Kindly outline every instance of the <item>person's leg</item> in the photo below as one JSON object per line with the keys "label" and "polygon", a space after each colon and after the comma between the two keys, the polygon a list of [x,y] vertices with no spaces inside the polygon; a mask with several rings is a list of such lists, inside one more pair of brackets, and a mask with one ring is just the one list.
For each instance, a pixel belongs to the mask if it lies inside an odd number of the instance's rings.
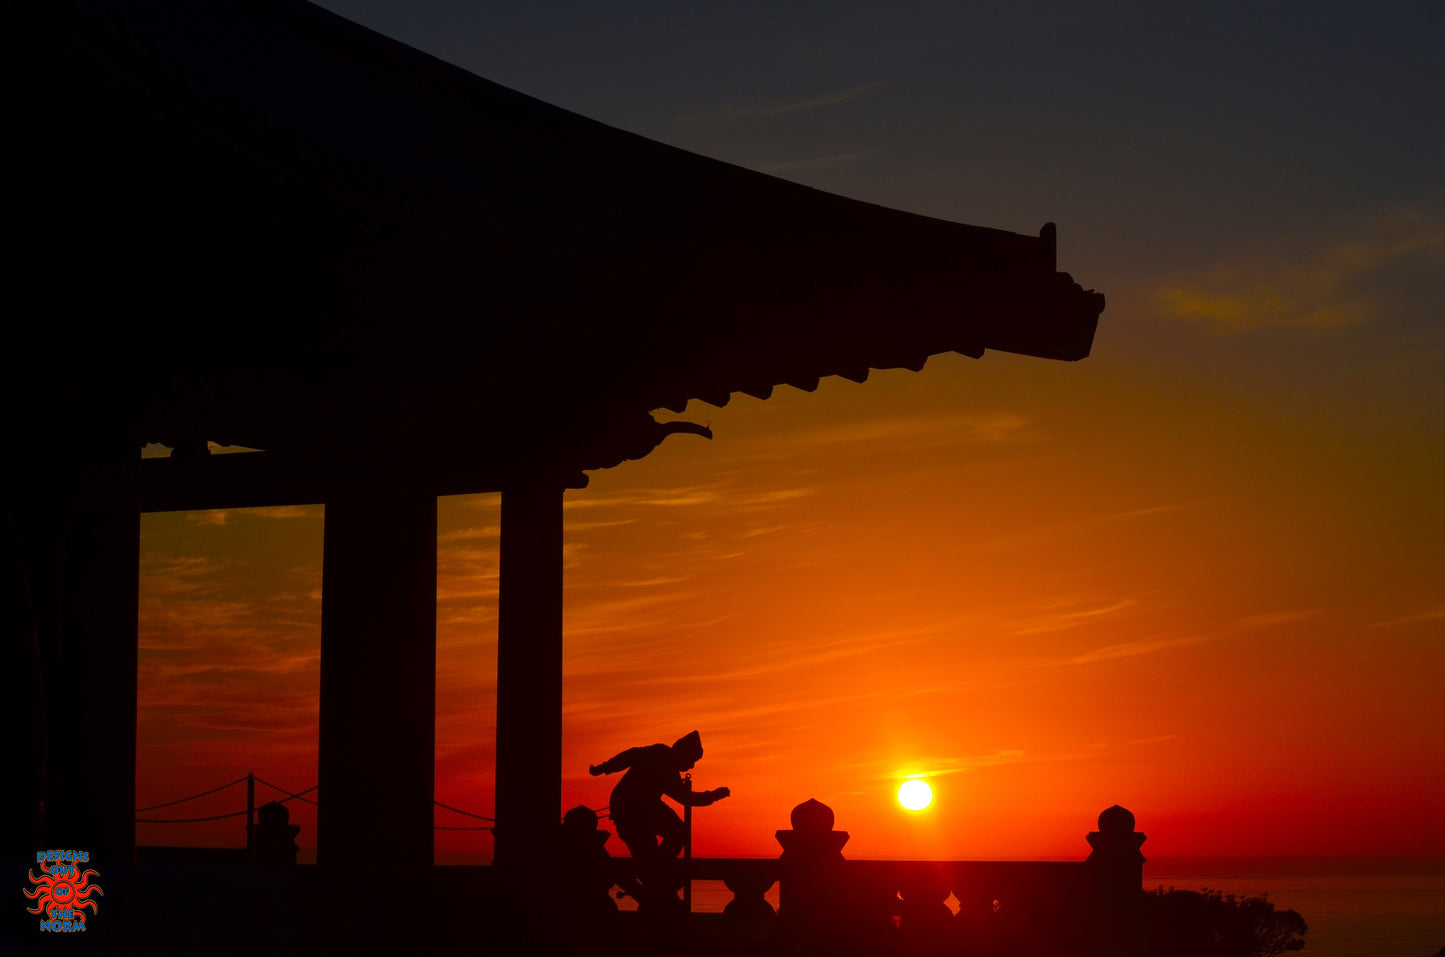
{"label": "person's leg", "polygon": [[[641,881],[643,896],[639,901],[643,908],[655,914],[672,913],[680,903],[677,894],[684,878],[676,860],[684,843],[685,827],[682,820],[661,800],[644,808],[634,808],[620,820],[614,817],[619,835],[627,845],[636,865],[636,872]],[[659,835],[665,840],[661,847],[656,841]]]}
{"label": "person's leg", "polygon": [[667,907],[674,911],[682,905],[677,895],[688,878],[683,863],[678,859],[686,842],[686,826],[674,811],[660,802],[653,815],[653,828],[662,840],[656,851],[655,875],[652,879],[658,890],[665,895]]}
{"label": "person's leg", "polygon": [[633,815],[621,819],[613,817],[613,822],[619,838],[627,847],[631,856],[638,862],[649,862],[657,857],[657,838],[651,821],[646,817],[639,819]]}
{"label": "person's leg", "polygon": [[686,843],[686,826],[683,820],[666,805],[659,805],[659,812],[655,812],[654,827],[655,831],[661,838],[661,843],[657,849],[658,855],[663,861],[672,861],[681,854]]}
{"label": "person's leg", "polygon": [[634,862],[635,877],[619,882],[618,886],[644,909],[649,907],[649,891],[656,888],[658,863],[657,843],[650,816],[632,814],[619,819],[615,815],[612,820],[618,836],[626,846]]}

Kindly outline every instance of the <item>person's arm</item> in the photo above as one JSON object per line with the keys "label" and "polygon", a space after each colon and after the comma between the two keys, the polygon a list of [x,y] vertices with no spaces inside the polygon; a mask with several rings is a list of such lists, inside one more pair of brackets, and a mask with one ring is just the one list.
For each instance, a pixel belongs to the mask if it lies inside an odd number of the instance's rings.
{"label": "person's arm", "polygon": [[630,748],[600,764],[589,766],[589,773],[593,776],[614,773],[631,767],[635,760],[640,748]]}
{"label": "person's arm", "polygon": [[709,791],[694,791],[684,787],[680,777],[675,786],[670,785],[665,793],[681,805],[698,807],[710,805],[730,795],[730,790],[726,787],[722,787]]}

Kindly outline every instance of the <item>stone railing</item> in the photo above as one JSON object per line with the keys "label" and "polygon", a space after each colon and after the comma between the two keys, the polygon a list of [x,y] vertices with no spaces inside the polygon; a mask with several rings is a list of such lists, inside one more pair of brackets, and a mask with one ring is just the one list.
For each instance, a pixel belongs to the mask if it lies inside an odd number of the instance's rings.
{"label": "stone railing", "polygon": [[[929,940],[980,953],[1015,950],[1089,953],[1105,950],[1130,932],[1142,898],[1142,834],[1135,831],[1133,814],[1115,805],[1100,816],[1099,829],[1086,837],[1093,850],[1087,860],[1055,862],[976,861],[890,861],[846,860],[841,853],[849,834],[833,829],[833,811],[814,800],[793,809],[793,828],[776,834],[784,852],[776,859],[692,859],[687,870],[692,881],[721,881],[733,894],[722,915],[725,921],[772,926],[778,933],[855,942],[883,937]],[[612,873],[621,884],[638,876],[631,859],[609,861]],[[764,897],[773,884],[780,885],[778,914]]]}

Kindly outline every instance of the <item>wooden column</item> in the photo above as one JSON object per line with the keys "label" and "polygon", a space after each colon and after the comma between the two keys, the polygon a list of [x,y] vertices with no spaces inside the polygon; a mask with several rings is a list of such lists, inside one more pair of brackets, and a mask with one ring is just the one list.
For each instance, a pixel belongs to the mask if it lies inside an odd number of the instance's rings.
{"label": "wooden column", "polygon": [[329,868],[405,873],[433,865],[436,619],[436,496],[426,491],[375,486],[330,496],[326,505],[324,540],[319,751],[318,863]]}
{"label": "wooden column", "polygon": [[44,709],[41,645],[49,636],[43,623],[37,620],[37,599],[43,599],[45,582],[55,578],[43,571],[57,567],[58,534],[39,538],[34,528],[37,518],[33,501],[24,502],[29,516],[22,515],[18,496],[0,507],[0,752],[0,767],[7,768],[7,782],[0,790],[0,861],[33,861],[33,851],[44,846],[41,811],[44,801]]}
{"label": "wooden column", "polygon": [[45,724],[45,796],[44,839],[47,846],[88,851],[93,862],[131,863],[135,853],[135,767],[138,639],[139,513],[136,461],[111,461],[78,467],[83,477],[73,506],[47,513],[35,524],[33,559],[47,551],[39,541],[54,534],[60,547],[35,566],[31,583],[42,672]]}
{"label": "wooden column", "polygon": [[562,485],[545,483],[504,488],[501,507],[500,581],[497,670],[496,793],[495,861],[498,867],[521,873],[537,862],[542,846],[559,827],[562,738]]}

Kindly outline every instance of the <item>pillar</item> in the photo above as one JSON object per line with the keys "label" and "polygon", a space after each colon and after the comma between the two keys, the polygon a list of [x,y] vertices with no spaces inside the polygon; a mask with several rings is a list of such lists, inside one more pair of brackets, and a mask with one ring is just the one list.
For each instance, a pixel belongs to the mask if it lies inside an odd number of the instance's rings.
{"label": "pillar", "polygon": [[44,720],[45,764],[43,843],[48,847],[87,851],[95,864],[133,862],[135,841],[135,777],[140,513],[136,456],[77,464],[75,496],[58,508],[42,508],[27,521],[28,584],[41,671]]}
{"label": "pillar", "polygon": [[504,488],[501,507],[500,579],[497,671],[496,796],[495,863],[515,873],[527,871],[539,855],[539,848],[559,827],[562,738],[562,485],[542,482]]}
{"label": "pillar", "polygon": [[40,643],[43,634],[37,623],[34,599],[40,566],[54,566],[53,549],[39,550],[40,543],[17,514],[5,514],[4,506],[0,506],[0,766],[7,769],[7,785],[0,788],[0,861],[32,861],[34,851],[43,846],[42,811],[44,799],[44,706]]}
{"label": "pillar", "polygon": [[424,489],[369,486],[328,496],[324,529],[317,837],[318,865],[352,870],[387,870],[396,873],[433,865],[437,534],[437,497]]}

